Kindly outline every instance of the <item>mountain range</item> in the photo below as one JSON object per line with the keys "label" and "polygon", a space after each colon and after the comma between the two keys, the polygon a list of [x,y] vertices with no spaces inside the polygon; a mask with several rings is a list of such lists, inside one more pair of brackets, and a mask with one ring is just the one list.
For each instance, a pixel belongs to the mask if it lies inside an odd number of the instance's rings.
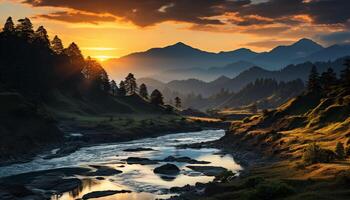
{"label": "mountain range", "polygon": [[279,70],[290,64],[297,64],[309,61],[315,62],[318,61],[332,61],[340,57],[350,55],[350,45],[333,45],[329,47],[325,47],[309,39],[304,38],[290,45],[280,46],[275,47],[271,51],[258,53],[246,48],[241,48],[236,50],[216,53],[204,51],[190,46],[180,42],[172,45],[161,48],[153,48],[143,52],[133,53],[123,57],[106,61],[104,65],[113,78],[117,79],[121,79],[125,77],[127,73],[132,72],[138,77],[148,77],[167,82],[174,80],[181,80],[194,78],[206,81],[210,81],[222,75],[227,76],[231,78],[238,75],[241,72],[254,66],[258,66],[266,70]]}
{"label": "mountain range", "polygon": [[172,98],[172,93],[179,93],[184,95],[189,94],[202,95],[200,96],[207,97],[216,94],[222,89],[232,92],[237,92],[249,83],[253,82],[257,79],[267,79],[265,78],[273,79],[277,81],[290,81],[300,79],[306,82],[312,66],[315,65],[320,73],[325,72],[330,66],[338,75],[344,68],[343,64],[345,60],[350,58],[350,57],[344,57],[334,60],[336,61],[318,62],[307,62],[299,64],[291,64],[279,70],[267,70],[263,68],[255,66],[245,70],[235,77],[233,79],[226,76],[222,76],[212,81],[206,82],[198,79],[176,80],[168,82],[163,82],[150,78],[143,78],[137,79],[138,83],[144,83],[151,89],[157,88],[164,92],[165,96]]}

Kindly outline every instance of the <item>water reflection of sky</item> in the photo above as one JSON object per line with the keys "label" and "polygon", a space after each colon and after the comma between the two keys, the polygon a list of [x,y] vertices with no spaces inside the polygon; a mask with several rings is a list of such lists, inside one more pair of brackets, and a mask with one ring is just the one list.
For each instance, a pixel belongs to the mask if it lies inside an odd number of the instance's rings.
{"label": "water reflection of sky", "polygon": [[[238,171],[242,168],[234,162],[233,158],[229,155],[223,155],[219,154],[219,150],[206,148],[202,149],[180,149],[175,147],[175,145],[201,142],[214,140],[223,136],[224,130],[207,130],[202,132],[173,134],[155,138],[150,138],[115,144],[107,144],[83,148],[71,155],[60,158],[45,160],[40,157],[28,163],[18,164],[0,168],[0,176],[2,176],[26,172],[72,166],[87,166],[92,164],[105,165],[121,170],[122,174],[106,177],[103,181],[92,179],[89,180],[84,177],[83,186],[74,191],[53,197],[53,199],[64,200],[71,200],[80,198],[85,194],[93,191],[129,189],[134,193],[112,195],[108,197],[100,198],[106,200],[112,199],[121,200],[144,200],[168,197],[171,195],[166,193],[170,187],[179,186],[183,186],[187,184],[193,185],[198,182],[206,183],[213,180],[213,177],[205,176],[186,167],[191,164],[183,163],[171,162],[179,167],[181,171],[179,175],[171,177],[163,177],[152,172],[154,168],[163,164],[162,162],[156,165],[129,165],[125,164],[121,167],[122,160],[128,157],[138,157],[161,160],[169,156],[181,157],[186,156],[198,160],[211,162],[210,166],[220,166],[233,171]],[[124,149],[137,147],[152,148],[157,151],[133,152],[125,152]]]}

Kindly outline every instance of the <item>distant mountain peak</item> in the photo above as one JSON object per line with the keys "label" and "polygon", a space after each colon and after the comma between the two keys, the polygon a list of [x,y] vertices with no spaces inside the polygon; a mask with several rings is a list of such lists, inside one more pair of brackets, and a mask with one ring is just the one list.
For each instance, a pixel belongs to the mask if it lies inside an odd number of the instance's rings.
{"label": "distant mountain peak", "polygon": [[319,47],[323,48],[323,46],[322,46],[316,42],[310,39],[306,38],[303,38],[299,40],[293,44],[291,45],[294,46],[312,46]]}
{"label": "distant mountain peak", "polygon": [[188,48],[195,49],[193,47],[182,42],[178,42],[174,44],[166,47],[164,48]]}
{"label": "distant mountain peak", "polygon": [[224,75],[219,76],[216,80],[223,80],[230,79],[230,78]]}

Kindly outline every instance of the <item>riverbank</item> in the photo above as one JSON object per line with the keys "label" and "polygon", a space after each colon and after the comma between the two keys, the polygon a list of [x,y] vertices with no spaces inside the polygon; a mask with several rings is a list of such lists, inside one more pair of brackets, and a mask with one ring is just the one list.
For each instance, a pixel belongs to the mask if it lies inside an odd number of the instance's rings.
{"label": "riverbank", "polygon": [[[58,196],[63,191],[67,191],[62,199],[76,199],[94,191],[117,190],[128,190],[132,191],[130,199],[135,199],[135,195],[138,195],[136,199],[151,199],[152,194],[156,198],[160,198],[164,193],[164,197],[169,193],[168,188],[175,186],[181,186],[185,183],[193,184],[197,182],[207,182],[213,179],[212,173],[223,169],[214,166],[221,166],[230,170],[236,171],[240,169],[239,165],[235,164],[231,156],[222,156],[217,149],[205,149],[197,150],[193,149],[179,150],[173,145],[178,144],[187,144],[202,141],[210,141],[215,140],[223,136],[224,130],[206,130],[204,131],[175,134],[171,134],[153,138],[148,138],[126,142],[93,146],[83,148],[72,154],[59,159],[44,159],[38,158],[32,162],[0,168],[1,173],[4,178],[0,178],[0,193],[15,196],[20,199],[14,190],[21,187],[33,192],[32,196],[52,195],[53,190],[57,192]],[[175,164],[181,170],[176,174],[165,175],[157,174],[154,170],[168,163]],[[69,196],[68,192],[72,190],[71,188],[78,185],[82,189],[77,190],[74,197]],[[208,170],[208,176],[196,171]],[[200,165],[204,167],[199,169],[191,167]],[[144,192],[148,193],[147,198],[142,196]],[[94,182],[90,186],[87,181]],[[27,192],[21,198],[25,199]],[[42,189],[40,191],[32,188]],[[137,161],[142,161],[142,163],[137,163]],[[129,195],[130,194],[124,194],[120,196]]]}
{"label": "riverbank", "polygon": [[316,199],[350,199],[350,160],[343,148],[343,157],[341,157],[336,148],[337,144],[349,145],[349,118],[331,123],[314,123],[315,119],[319,120],[318,109],[324,109],[324,101],[320,101],[322,106],[314,105],[316,109],[306,113],[308,117],[296,115],[294,109],[298,109],[306,102],[295,99],[275,111],[271,111],[240,121],[233,122],[230,129],[226,133],[224,137],[214,142],[183,146],[184,147],[195,148],[214,147],[222,149],[222,151],[231,153],[236,160],[245,167],[241,175],[223,182],[219,180],[208,184],[183,189],[183,195],[171,199],[208,199],[212,200],[219,199]]}
{"label": "riverbank", "polygon": [[47,157],[49,158],[60,157],[68,155],[83,147],[95,145],[103,143],[109,143],[129,141],[137,139],[152,137],[182,132],[190,132],[203,130],[202,125],[177,115],[149,115],[137,118],[132,118],[129,115],[125,116],[119,115],[118,117],[112,118],[110,116],[106,117],[99,116],[95,117],[76,118],[69,121],[65,119],[59,122],[58,128],[63,134],[63,139],[59,142],[40,146],[30,153],[26,154],[17,154],[7,159],[1,159],[0,166],[4,166],[10,164],[27,162],[34,158],[36,155],[44,153],[49,154],[54,149],[58,150]]}
{"label": "riverbank", "polygon": [[326,163],[321,163],[305,166],[290,157],[282,157],[278,154],[272,154],[264,152],[258,145],[252,146],[242,137],[231,137],[231,135],[227,135],[218,141],[193,145],[192,148],[214,147],[221,148],[223,152],[231,152],[236,161],[242,165],[244,169],[240,175],[227,181],[224,177],[216,181],[205,184],[196,185],[192,187],[182,188],[182,196],[170,198],[172,200],[195,200],[237,199],[296,199],[348,199],[350,195],[349,185],[350,181],[349,164],[349,160],[345,160],[340,162]]}

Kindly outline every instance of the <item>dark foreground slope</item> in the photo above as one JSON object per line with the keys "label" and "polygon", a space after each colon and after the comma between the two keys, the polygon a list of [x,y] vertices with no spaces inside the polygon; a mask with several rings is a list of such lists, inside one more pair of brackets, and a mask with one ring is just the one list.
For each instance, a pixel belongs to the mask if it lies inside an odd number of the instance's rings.
{"label": "dark foreground slope", "polygon": [[50,145],[55,145],[63,141],[63,133],[58,129],[54,120],[48,113],[35,105],[25,100],[23,96],[17,93],[3,92],[0,95],[0,130],[1,134],[0,145],[0,161],[10,161],[16,159],[20,155],[21,158],[30,157],[39,150]]}
{"label": "dark foreground slope", "polygon": [[262,114],[247,118],[242,121],[233,122],[230,129],[223,138],[216,142],[207,145],[221,148],[226,151],[233,153],[236,157],[246,167],[240,177],[221,180],[208,184],[202,194],[196,195],[185,193],[183,199],[349,199],[350,193],[349,185],[350,181],[349,155],[350,127],[350,99],[349,70],[347,75],[347,83],[337,84],[325,90],[307,92],[289,101],[275,110],[267,111]]}

